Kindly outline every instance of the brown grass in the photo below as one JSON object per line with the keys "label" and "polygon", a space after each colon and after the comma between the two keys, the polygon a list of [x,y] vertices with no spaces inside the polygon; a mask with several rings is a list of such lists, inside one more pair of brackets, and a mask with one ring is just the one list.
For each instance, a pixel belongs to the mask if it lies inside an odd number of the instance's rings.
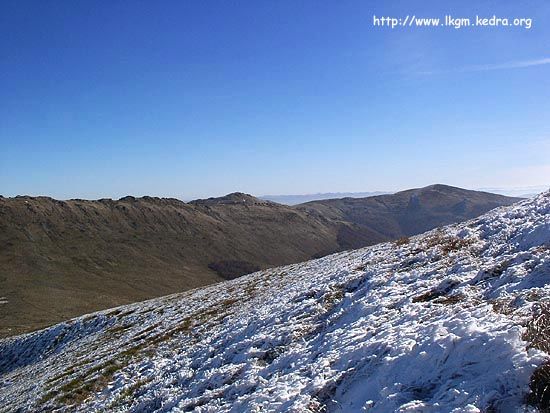
{"label": "brown grass", "polygon": [[344,287],[340,286],[336,286],[330,289],[322,298],[323,306],[327,311],[331,309],[339,302],[345,297]]}
{"label": "brown grass", "polygon": [[[448,296],[448,294],[460,283],[456,282],[450,282],[442,286],[441,285],[415,297],[413,297],[412,301],[413,303],[420,302],[424,302],[431,301],[437,299],[436,303],[447,304],[452,304],[460,301],[464,297],[458,294],[454,296]],[[440,297],[444,297],[447,296],[446,298],[438,298]]]}
{"label": "brown grass", "polygon": [[453,305],[461,302],[464,301],[465,297],[464,295],[459,293],[459,294],[452,295],[437,299],[435,302],[439,304],[449,305]]}
{"label": "brown grass", "polygon": [[[127,366],[130,360],[142,352],[144,348],[144,344],[140,344],[123,351],[113,358],[106,361],[87,370],[82,374],[72,379],[58,388],[47,393],[42,397],[41,402],[46,403],[54,399],[56,403],[64,405],[78,405],[85,401],[89,396],[104,389],[113,378],[116,372]],[[65,375],[73,374],[74,368],[65,372]],[[59,380],[62,376],[56,377]]]}
{"label": "brown grass", "polygon": [[358,267],[354,268],[354,271],[359,271],[361,272],[366,270],[367,266],[367,264],[364,264],[360,265]]}
{"label": "brown grass", "polygon": [[[550,303],[543,303],[538,306],[535,314],[528,324],[525,332],[523,336],[524,340],[529,342],[528,348],[535,348],[550,354]],[[532,375],[530,381],[530,392],[525,399],[527,403],[538,408],[542,412],[550,412],[550,361],[548,361],[536,369]]]}
{"label": "brown grass", "polygon": [[454,236],[449,236],[440,231],[433,235],[426,240],[426,247],[428,248],[439,247],[441,251],[444,255],[448,255],[449,253],[461,250],[473,244],[473,240],[469,239],[464,239]]}
{"label": "brown grass", "polygon": [[410,240],[409,237],[404,236],[394,241],[394,245],[397,246],[402,246],[408,244],[409,244]]}
{"label": "brown grass", "polygon": [[427,302],[432,300],[442,295],[441,294],[441,293],[437,291],[431,290],[427,292],[419,295],[415,297],[413,297],[412,301],[413,303],[422,302]]}
{"label": "brown grass", "polygon": [[514,309],[512,305],[511,306],[512,300],[508,299],[498,299],[492,302],[493,311],[497,313],[505,315],[509,315],[513,313]]}

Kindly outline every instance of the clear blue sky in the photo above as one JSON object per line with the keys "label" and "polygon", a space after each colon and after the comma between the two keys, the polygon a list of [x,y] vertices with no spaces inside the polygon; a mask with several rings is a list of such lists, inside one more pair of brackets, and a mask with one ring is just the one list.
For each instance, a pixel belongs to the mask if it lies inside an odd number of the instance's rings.
{"label": "clear blue sky", "polygon": [[[22,194],[91,198],[137,195],[171,196],[186,199],[242,191],[257,195],[341,191],[394,190],[440,182],[465,187],[548,185],[550,176],[550,2],[546,1],[328,1],[135,1],[3,0],[0,4],[0,194],[7,196]],[[373,28],[372,14],[379,16],[470,17],[477,15],[533,18],[532,28]]]}

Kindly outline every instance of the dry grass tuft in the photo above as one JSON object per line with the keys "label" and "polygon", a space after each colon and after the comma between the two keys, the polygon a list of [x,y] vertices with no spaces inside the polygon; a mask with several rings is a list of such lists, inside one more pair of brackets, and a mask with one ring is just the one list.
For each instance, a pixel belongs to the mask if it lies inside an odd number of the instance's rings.
{"label": "dry grass tuft", "polygon": [[397,246],[401,246],[406,245],[410,243],[410,241],[409,237],[404,236],[394,241],[394,245]]}
{"label": "dry grass tuft", "polygon": [[[528,324],[525,332],[523,336],[524,340],[530,343],[528,348],[535,348],[550,354],[550,303],[541,303],[538,307],[533,317]],[[550,361],[548,361],[537,368],[532,375],[530,382],[530,393],[527,395],[526,402],[531,405],[536,407],[542,412],[550,412]]]}
{"label": "dry grass tuft", "polygon": [[508,299],[498,299],[493,301],[492,302],[493,312],[497,313],[505,315],[511,315],[514,311],[515,309],[511,302],[514,300]]}
{"label": "dry grass tuft", "polygon": [[438,231],[437,233],[429,237],[426,241],[426,245],[427,249],[431,248],[438,247],[445,256],[452,252],[459,251],[473,244],[474,241],[470,239],[463,239],[456,236],[450,236],[445,234],[441,231]]}
{"label": "dry grass tuft", "polygon": [[459,293],[457,294],[448,296],[440,298],[439,298],[435,301],[437,304],[452,305],[459,303],[464,301],[466,297],[463,294]]}
{"label": "dry grass tuft", "polygon": [[327,311],[331,309],[339,302],[345,297],[344,287],[341,286],[337,286],[330,289],[322,298],[322,302],[323,306]]}
{"label": "dry grass tuft", "polygon": [[527,325],[527,329],[523,336],[524,340],[530,343],[528,348],[534,348],[550,353],[550,303],[542,303],[537,306],[535,314]]}
{"label": "dry grass tuft", "polygon": [[435,299],[441,296],[444,293],[435,290],[431,290],[427,292],[419,295],[415,297],[413,297],[412,302],[414,303],[423,302],[427,302]]}

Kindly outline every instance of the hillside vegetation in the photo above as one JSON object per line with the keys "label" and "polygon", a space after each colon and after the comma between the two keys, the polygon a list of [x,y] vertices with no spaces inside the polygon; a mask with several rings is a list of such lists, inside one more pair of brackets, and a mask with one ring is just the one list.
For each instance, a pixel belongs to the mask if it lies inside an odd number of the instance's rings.
{"label": "hillside vegetation", "polygon": [[[88,312],[177,292],[233,278],[257,270],[301,261],[339,251],[369,245],[432,228],[439,225],[470,218],[497,206],[511,203],[517,199],[441,186],[434,186],[388,196],[353,200],[353,209],[330,206],[326,211],[316,203],[292,207],[261,200],[242,193],[186,203],[173,199],[127,197],[117,200],[104,199],[95,201],[77,200],[60,201],[45,197],[0,198],[0,335],[5,336],[28,331]],[[340,200],[333,203],[347,206],[352,201]],[[415,206],[414,210],[407,209],[410,202]],[[406,221],[409,213],[414,225]]]}

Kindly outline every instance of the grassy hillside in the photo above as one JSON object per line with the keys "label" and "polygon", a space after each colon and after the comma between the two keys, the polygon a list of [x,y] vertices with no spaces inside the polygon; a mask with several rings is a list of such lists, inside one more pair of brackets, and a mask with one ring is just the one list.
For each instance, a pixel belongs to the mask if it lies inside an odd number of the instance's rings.
{"label": "grassy hillside", "polygon": [[389,195],[383,195],[364,198],[349,198],[315,201],[296,206],[298,210],[325,217],[334,220],[346,221],[379,233],[390,239],[414,235],[436,227],[466,220],[484,213],[496,207],[513,203],[520,199],[483,192],[474,191],[443,185],[434,185],[423,188],[408,190]]}
{"label": "grassy hillside", "polygon": [[[511,203],[514,199],[442,186],[434,195],[434,189],[418,190],[380,197],[357,200],[337,200],[292,207],[261,200],[241,193],[188,203],[173,199],[127,197],[117,200],[104,199],[95,201],[78,200],[60,201],[45,197],[0,198],[0,304],[0,337],[31,330],[88,312],[181,291],[231,278],[260,269],[302,261],[337,251],[364,246],[472,217],[496,206]],[[420,200],[420,206],[415,210],[415,199]]]}

